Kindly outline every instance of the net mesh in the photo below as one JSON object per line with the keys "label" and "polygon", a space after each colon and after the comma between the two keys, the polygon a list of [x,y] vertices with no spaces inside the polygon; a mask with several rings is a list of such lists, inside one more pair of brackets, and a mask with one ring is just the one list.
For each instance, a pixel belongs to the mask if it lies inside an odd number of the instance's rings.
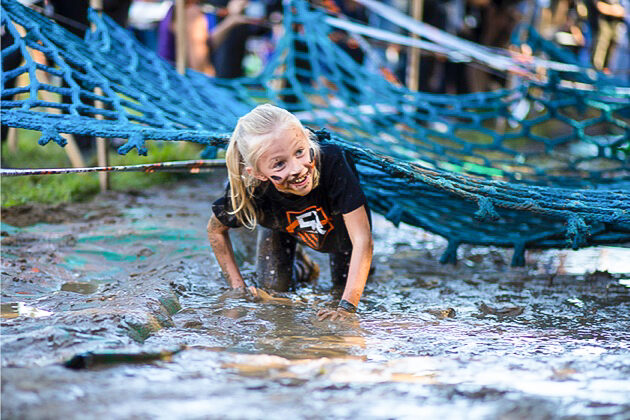
{"label": "net mesh", "polygon": [[259,77],[229,80],[213,79],[190,70],[181,75],[109,19],[91,12],[90,18],[97,28],[82,40],[14,0],[2,2],[2,25],[13,39],[2,47],[2,60],[18,64],[2,70],[2,124],[43,132],[39,142],[65,143],[59,132],[128,140],[118,150],[123,155],[133,148],[146,155],[146,140],[191,141],[207,145],[207,156],[223,146],[238,117],[259,103],[270,102],[294,112],[306,125],[319,130],[320,141],[338,143],[354,156],[370,206],[396,224],[403,222],[440,234],[450,241],[442,262],[455,262],[458,245],[464,243],[515,247],[513,265],[523,265],[525,248],[574,247],[630,241],[630,92],[598,74],[567,74],[548,71],[545,77],[520,78],[513,88],[489,92],[458,95],[416,93],[389,82],[381,75],[358,63],[331,41],[323,12],[295,0],[284,11],[284,35],[279,41],[274,55]]}

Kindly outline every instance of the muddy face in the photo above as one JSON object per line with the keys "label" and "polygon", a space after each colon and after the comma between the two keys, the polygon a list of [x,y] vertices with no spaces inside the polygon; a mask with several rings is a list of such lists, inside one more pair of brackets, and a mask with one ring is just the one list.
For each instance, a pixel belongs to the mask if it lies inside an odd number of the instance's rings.
{"label": "muddy face", "polygon": [[302,196],[307,195],[313,189],[313,175],[315,167],[314,153],[307,137],[302,128],[296,125],[291,125],[277,130],[265,142],[264,146],[266,150],[258,160],[256,177],[263,181],[270,181],[275,188],[280,192]]}

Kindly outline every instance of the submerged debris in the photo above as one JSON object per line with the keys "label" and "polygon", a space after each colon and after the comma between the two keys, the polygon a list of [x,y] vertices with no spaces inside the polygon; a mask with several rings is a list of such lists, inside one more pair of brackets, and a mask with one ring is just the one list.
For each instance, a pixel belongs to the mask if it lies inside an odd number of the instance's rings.
{"label": "submerged debris", "polygon": [[507,317],[512,317],[520,315],[524,312],[524,308],[519,306],[509,306],[498,308],[491,307],[484,303],[482,303],[478,306],[481,313],[479,317],[483,317],[487,315],[492,315],[496,316],[500,318]]}
{"label": "submerged debris", "polygon": [[438,319],[455,318],[456,316],[456,311],[452,308],[448,307],[450,308],[442,309],[432,309],[426,310],[426,312],[438,318]]}
{"label": "submerged debris", "polygon": [[81,353],[74,356],[70,359],[63,363],[65,367],[76,370],[116,364],[129,363],[148,363],[159,360],[170,361],[172,356],[184,350],[186,346],[183,346],[178,349],[173,351],[150,352],[130,353],[106,352],[101,353],[89,352]]}

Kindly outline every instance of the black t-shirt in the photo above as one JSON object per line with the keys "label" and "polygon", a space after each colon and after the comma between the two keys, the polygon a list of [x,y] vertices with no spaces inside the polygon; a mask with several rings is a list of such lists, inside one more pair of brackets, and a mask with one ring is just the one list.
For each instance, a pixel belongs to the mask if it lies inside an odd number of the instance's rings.
{"label": "black t-shirt", "polygon": [[[319,185],[305,196],[282,193],[276,190],[268,181],[255,190],[253,200],[257,212],[258,222],[261,226],[286,232],[305,245],[322,252],[333,253],[349,250],[353,247],[342,216],[364,205],[370,217],[367,201],[359,183],[358,175],[352,159],[338,145],[322,144],[319,164],[320,174]],[[224,196],[214,202],[212,208],[215,215],[224,225],[234,228],[241,226],[234,215],[228,213],[232,208],[229,198],[230,190],[228,185]]]}

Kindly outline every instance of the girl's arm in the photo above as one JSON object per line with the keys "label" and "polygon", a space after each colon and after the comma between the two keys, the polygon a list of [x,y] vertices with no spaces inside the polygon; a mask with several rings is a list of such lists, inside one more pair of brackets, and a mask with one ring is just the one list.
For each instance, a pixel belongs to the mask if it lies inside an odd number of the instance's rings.
{"label": "girl's arm", "polygon": [[[342,298],[356,307],[358,304],[364,289],[369,272],[373,253],[373,241],[369,221],[365,207],[363,206],[349,213],[342,215],[353,246],[346,283]],[[335,311],[325,310],[318,311],[318,316],[321,320],[329,317],[334,320],[346,311],[340,308]]]}
{"label": "girl's arm", "polygon": [[233,288],[245,288],[245,284],[242,277],[235,259],[233,249],[228,231],[230,228],[224,225],[213,215],[212,215],[207,225],[207,231],[209,240],[212,248],[223,273],[229,285]]}

